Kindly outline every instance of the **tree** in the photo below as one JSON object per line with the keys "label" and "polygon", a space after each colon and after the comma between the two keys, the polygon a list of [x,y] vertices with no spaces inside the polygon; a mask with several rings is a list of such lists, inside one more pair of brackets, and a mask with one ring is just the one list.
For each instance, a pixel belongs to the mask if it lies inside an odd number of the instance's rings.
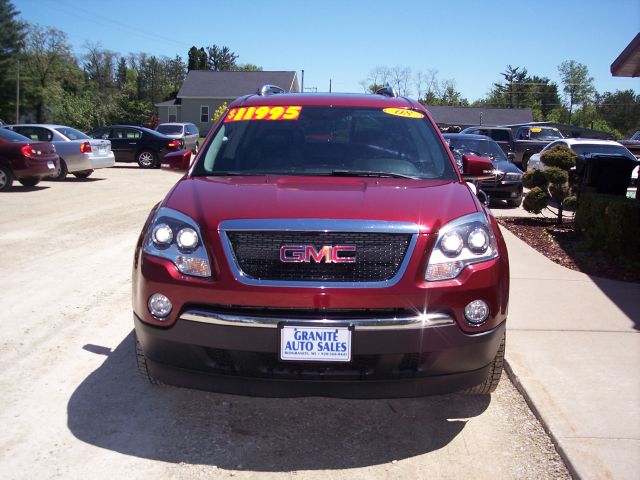
{"label": "tree", "polygon": [[553,199],[557,207],[557,225],[562,225],[563,210],[569,205],[575,204],[575,198],[572,194],[569,171],[576,165],[576,154],[568,147],[559,145],[544,152],[541,157],[547,168],[541,171],[533,170],[527,171],[523,177],[523,185],[530,189],[523,201],[523,209],[533,213],[539,213],[548,206],[549,200]]}
{"label": "tree", "polygon": [[116,63],[117,53],[105,49],[98,43],[86,43],[84,46],[87,51],[82,57],[82,67],[89,80],[94,82],[99,92],[106,92],[114,87]]}
{"label": "tree", "polygon": [[46,121],[47,87],[59,82],[68,90],[76,90],[81,88],[82,78],[82,73],[76,63],[65,33],[55,28],[43,28],[36,25],[29,25],[24,56],[24,73],[23,78],[26,106],[31,108],[34,113],[37,123]]}
{"label": "tree", "polygon": [[198,49],[194,46],[193,46],[189,49],[187,59],[188,57],[187,66],[187,71],[198,69],[199,60],[198,55]]}
{"label": "tree", "polygon": [[246,64],[242,64],[236,65],[235,69],[233,70],[238,71],[263,71],[263,68],[254,64],[248,63]]}
{"label": "tree", "polygon": [[569,118],[568,123],[571,123],[573,110],[574,105],[583,105],[591,101],[596,91],[594,85],[594,78],[589,76],[588,68],[584,65],[579,63],[574,60],[569,60],[561,63],[558,69],[563,85],[563,90],[568,98],[568,104]]}
{"label": "tree", "polygon": [[230,71],[235,69],[238,55],[233,52],[226,46],[220,47],[216,45],[213,45],[207,49],[208,55],[208,61],[209,69],[216,71]]}
{"label": "tree", "polygon": [[640,95],[636,94],[633,90],[624,90],[626,91],[607,92],[595,95],[595,104],[597,119],[606,122],[611,128],[621,132],[621,136],[627,137],[634,133],[640,125]]}
{"label": "tree", "polygon": [[16,72],[15,68],[17,65],[19,53],[23,47],[26,33],[26,25],[17,19],[19,12],[15,10],[13,4],[8,0],[0,0],[0,117],[6,120],[13,117],[13,113],[15,109],[16,88],[15,86]]}
{"label": "tree", "polygon": [[124,57],[120,57],[117,67],[116,76],[116,84],[120,90],[123,88],[126,82],[127,78],[127,72],[128,70],[126,60]]}

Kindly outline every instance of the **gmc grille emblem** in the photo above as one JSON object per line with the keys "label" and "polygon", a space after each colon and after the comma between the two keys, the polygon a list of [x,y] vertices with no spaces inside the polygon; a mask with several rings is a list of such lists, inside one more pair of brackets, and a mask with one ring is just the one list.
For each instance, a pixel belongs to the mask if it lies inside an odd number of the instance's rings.
{"label": "gmc grille emblem", "polygon": [[340,254],[344,252],[356,252],[356,247],[352,245],[322,246],[318,251],[313,245],[283,245],[280,249],[280,261],[286,263],[309,263],[313,261],[317,263],[356,263],[356,256],[341,256]]}

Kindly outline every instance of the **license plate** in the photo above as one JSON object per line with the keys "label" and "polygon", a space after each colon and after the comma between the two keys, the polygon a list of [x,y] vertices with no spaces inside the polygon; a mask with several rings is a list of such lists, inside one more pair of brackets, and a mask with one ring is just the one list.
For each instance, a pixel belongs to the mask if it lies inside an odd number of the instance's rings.
{"label": "license plate", "polygon": [[48,161],[47,163],[47,167],[50,169],[55,169],[55,166],[53,162],[52,161]]}
{"label": "license plate", "polygon": [[330,362],[351,362],[351,331],[348,326],[332,327],[300,326],[284,325],[281,328],[281,337],[280,356],[281,360]]}
{"label": "license plate", "polygon": [[99,147],[98,150],[98,152],[102,154],[106,153],[106,147]]}

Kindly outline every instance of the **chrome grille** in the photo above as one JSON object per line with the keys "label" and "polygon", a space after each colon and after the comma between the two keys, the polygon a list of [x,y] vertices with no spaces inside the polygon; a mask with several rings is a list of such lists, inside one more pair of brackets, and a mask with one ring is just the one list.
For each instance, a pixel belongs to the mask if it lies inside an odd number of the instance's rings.
{"label": "chrome grille", "polygon": [[[251,279],[262,280],[296,282],[384,282],[394,278],[401,268],[413,236],[407,233],[365,232],[270,231],[227,231],[226,234],[233,253],[234,260],[242,274]],[[307,263],[285,263],[280,260],[280,248],[285,245],[310,245],[319,251],[323,246],[352,245],[356,250],[354,263],[329,263],[312,261]]]}

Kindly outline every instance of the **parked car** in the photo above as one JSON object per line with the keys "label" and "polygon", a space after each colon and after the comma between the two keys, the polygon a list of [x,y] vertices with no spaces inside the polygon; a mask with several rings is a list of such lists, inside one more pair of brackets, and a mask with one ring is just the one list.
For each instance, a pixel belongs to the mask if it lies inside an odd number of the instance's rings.
{"label": "parked car", "polygon": [[[189,171],[151,212],[138,240],[133,265],[133,305],[138,369],[151,383],[167,383],[225,392],[270,396],[309,395],[360,397],[401,397],[462,390],[486,394],[496,388],[502,369],[509,288],[509,269],[506,247],[495,219],[469,189],[426,109],[416,101],[397,97],[389,87],[374,95],[339,95],[276,94],[278,88],[272,87],[235,101],[216,123]],[[494,169],[490,160],[466,154],[462,158],[466,178],[476,178]],[[162,161],[163,169],[183,166],[189,152],[170,152]]]}
{"label": "parked car", "polygon": [[196,154],[198,153],[199,145],[199,131],[195,125],[191,123],[164,123],[157,126],[156,130],[161,133],[171,138],[180,139],[182,143],[181,148],[189,150]]}
{"label": "parked car", "polygon": [[619,143],[626,147],[633,154],[637,157],[640,157],[640,130],[634,133],[629,139],[620,140]]}
{"label": "parked car", "polygon": [[506,200],[508,207],[518,207],[522,202],[523,196],[522,171],[512,163],[508,159],[498,144],[487,136],[481,135],[461,134],[443,134],[444,138],[447,140],[457,162],[461,165],[463,155],[470,154],[490,159],[495,167],[495,178],[488,180],[480,180],[477,186],[481,189],[493,200]]}
{"label": "parked car", "polygon": [[53,143],[60,158],[59,167],[50,177],[59,180],[64,179],[69,172],[78,178],[88,178],[95,169],[111,167],[115,164],[115,158],[111,150],[111,144],[107,141],[94,140],[80,131],[67,126],[51,124],[17,124],[2,127],[18,133],[34,141],[47,142]]}
{"label": "parked car", "polygon": [[7,191],[12,187],[14,179],[18,180],[23,186],[31,187],[37,185],[42,178],[56,171],[60,162],[54,145],[49,142],[34,142],[19,134],[6,129],[0,128],[0,191]]}
{"label": "parked car", "polygon": [[181,149],[181,141],[144,127],[125,125],[111,125],[113,126],[98,127],[87,134],[94,138],[110,140],[112,149],[117,162],[137,162],[141,168],[150,168],[158,166],[160,161],[168,152]]}
{"label": "parked car", "polygon": [[[589,139],[565,139],[552,142],[539,153],[531,157],[529,164],[529,169],[536,169],[540,170],[547,167],[542,160],[541,157],[544,152],[558,145],[562,145],[568,147],[577,155],[595,154],[618,155],[628,158],[635,161],[636,157],[624,146],[618,142],[609,140]],[[636,167],[632,173],[628,194],[635,198],[638,184],[639,167]]]}
{"label": "parked car", "polygon": [[570,148],[576,155],[584,155],[590,153],[609,154],[620,155],[635,160],[636,158],[629,150],[618,142],[609,140],[587,139],[578,138],[576,139],[564,139],[555,141],[549,144],[539,153],[531,157],[529,164],[529,169],[544,169],[546,166],[541,158],[542,154],[553,147],[560,145]]}
{"label": "parked car", "polygon": [[540,126],[523,126],[519,127],[514,135],[512,129],[507,127],[495,127],[478,126],[465,128],[461,133],[485,135],[497,141],[510,160],[511,160],[523,170],[526,170],[529,159],[552,141],[563,138],[562,134],[556,127]]}

